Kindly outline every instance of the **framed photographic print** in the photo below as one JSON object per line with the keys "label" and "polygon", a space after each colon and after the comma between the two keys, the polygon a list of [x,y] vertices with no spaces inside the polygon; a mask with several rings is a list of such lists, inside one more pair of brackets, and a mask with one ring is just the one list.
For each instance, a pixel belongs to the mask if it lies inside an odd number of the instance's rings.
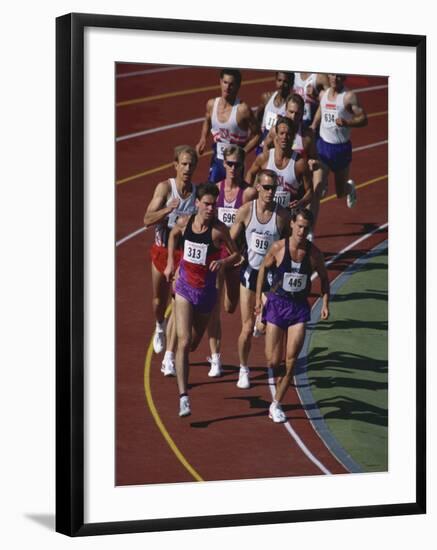
{"label": "framed photographic print", "polygon": [[72,536],[200,528],[425,513],[425,37],[417,36],[69,13],[57,19],[57,531]]}

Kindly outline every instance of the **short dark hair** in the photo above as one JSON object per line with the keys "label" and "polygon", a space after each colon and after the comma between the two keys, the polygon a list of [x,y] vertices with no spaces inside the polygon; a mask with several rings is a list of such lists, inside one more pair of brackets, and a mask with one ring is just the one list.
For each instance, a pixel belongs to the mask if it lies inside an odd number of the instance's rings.
{"label": "short dark hair", "polygon": [[299,108],[299,109],[303,114],[304,108],[304,100],[300,94],[293,92],[286,99],[286,106],[287,108],[289,102],[292,102],[298,104]]}
{"label": "short dark hair", "polygon": [[276,72],[276,77],[277,77],[279,73],[285,74],[287,77],[290,83],[290,87],[293,87],[295,80],[295,74],[294,72],[284,71],[279,70],[277,71]]}
{"label": "short dark hair", "polygon": [[220,79],[224,79],[223,78],[225,74],[234,77],[236,82],[238,86],[240,86],[242,79],[241,73],[239,69],[225,68],[223,68],[220,73]]}
{"label": "short dark hair", "polygon": [[277,131],[279,126],[282,124],[285,124],[292,133],[295,131],[293,124],[293,123],[289,118],[282,116],[278,116],[277,120],[275,124],[275,130]]}
{"label": "short dark hair", "polygon": [[314,221],[314,217],[312,212],[306,208],[300,207],[297,208],[292,211],[292,221],[294,222],[296,221],[298,216],[300,216],[306,220],[309,221],[311,226],[312,226]]}
{"label": "short dark hair", "polygon": [[209,182],[205,182],[207,183],[202,183],[196,186],[196,199],[201,200],[203,196],[208,195],[212,195],[216,200],[219,194],[219,190],[216,184]]}
{"label": "short dark hair", "polygon": [[263,169],[258,172],[256,176],[255,183],[256,184],[260,183],[262,176],[266,176],[271,178],[275,186],[276,184],[277,186],[277,180],[278,178],[277,173],[272,170],[268,169]]}

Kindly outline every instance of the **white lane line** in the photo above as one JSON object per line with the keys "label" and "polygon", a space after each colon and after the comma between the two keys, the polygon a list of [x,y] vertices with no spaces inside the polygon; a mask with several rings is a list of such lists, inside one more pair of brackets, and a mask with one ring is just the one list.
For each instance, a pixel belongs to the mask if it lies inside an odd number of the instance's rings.
{"label": "white lane line", "polygon": [[362,146],[354,148],[351,150],[354,152],[360,151],[368,149],[382,145],[387,144],[388,144],[388,140],[383,140],[385,141],[375,142],[375,143]]}
{"label": "white lane line", "polygon": [[[329,475],[333,473],[320,461],[315,457],[292,427],[289,421],[286,421],[283,425],[300,448],[310,461],[314,463],[324,474]],[[377,232],[387,227],[389,223],[385,223],[357,239],[348,245],[326,262],[326,266],[331,264],[348,251]],[[275,381],[272,369],[268,368],[269,378],[269,388],[273,400],[275,395],[276,389]],[[305,408],[300,397],[299,392],[296,392],[304,410]],[[313,280],[318,276],[317,273],[313,273],[311,280]],[[295,385],[297,381],[294,379]],[[317,430],[314,431],[318,434]]]}
{"label": "white lane line", "polygon": [[[200,122],[204,120],[204,117],[197,118],[176,123],[155,128],[124,135],[116,138],[116,142],[120,142],[126,140],[168,130],[175,128]],[[360,92],[364,92],[388,88],[388,85],[381,85],[372,87],[355,89],[352,91]],[[251,109],[256,111],[256,106]]]}
{"label": "white lane line", "polygon": [[131,72],[118,74],[117,73],[116,78],[124,78],[128,77],[144,75],[170,71],[179,70],[187,68],[188,67],[180,66],[169,66],[171,67],[158,68]]}
{"label": "white lane line", "polygon": [[118,246],[129,240],[137,235],[146,231],[147,227],[142,227],[130,234],[116,242],[116,246]]}
{"label": "white lane line", "polygon": [[354,89],[351,91],[363,93],[364,92],[373,91],[383,89],[388,89],[388,85],[377,85],[379,86],[375,86],[360,88]]}

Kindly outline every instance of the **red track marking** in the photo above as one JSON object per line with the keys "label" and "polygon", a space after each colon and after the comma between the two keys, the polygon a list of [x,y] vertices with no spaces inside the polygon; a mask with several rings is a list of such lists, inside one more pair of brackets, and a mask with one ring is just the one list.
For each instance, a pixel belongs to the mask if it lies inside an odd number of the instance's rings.
{"label": "red track marking", "polygon": [[[186,458],[204,479],[237,479],[297,475],[320,474],[320,470],[305,457],[284,429],[268,420],[267,412],[270,396],[264,360],[263,339],[253,340],[251,360],[253,387],[245,392],[236,388],[238,358],[235,343],[240,327],[240,315],[223,315],[223,331],[225,375],[222,379],[208,379],[205,358],[208,354],[207,341],[203,341],[199,349],[191,358],[192,363],[202,363],[192,367],[190,379],[194,386],[191,392],[193,415],[185,420],[178,419],[178,401],[175,380],[161,377],[159,357],[153,356],[151,381],[153,399],[165,426]],[[117,247],[117,466],[116,483],[120,485],[194,480],[168,447],[147,409],[143,384],[144,357],[153,329],[150,288],[148,252],[153,236],[152,229]],[[354,210],[348,210],[343,201],[332,200],[322,206],[317,234],[317,245],[331,256],[369,229],[387,220],[387,184],[383,180],[358,191],[359,202]],[[171,161],[171,148],[186,138],[189,143],[196,143],[200,129],[193,125],[185,132],[158,134],[159,138],[146,141],[147,147],[134,145],[143,138],[117,144],[118,171],[128,175],[135,172],[134,166],[151,167]],[[171,170],[117,186],[117,240],[141,226],[145,208],[157,182],[173,174]],[[307,419],[294,390],[289,389],[284,408],[294,428],[310,449],[334,474],[344,471],[317,436]],[[387,174],[387,145],[355,153],[351,172],[358,183]],[[387,117],[374,117],[368,127],[352,133],[354,146],[387,139]],[[373,236],[335,263],[329,271],[332,278],[357,256],[386,238],[386,234]],[[387,109],[386,90],[363,94],[362,102],[367,112]],[[353,78],[354,87],[384,83],[384,79]],[[197,174],[206,174],[210,157],[201,159]],[[160,73],[164,89],[171,78],[171,73]],[[159,126],[162,121],[148,118],[151,127]],[[165,138],[166,155],[162,155],[162,142]],[[122,149],[122,143],[130,143],[130,148]],[[188,86],[199,85],[193,81]]]}

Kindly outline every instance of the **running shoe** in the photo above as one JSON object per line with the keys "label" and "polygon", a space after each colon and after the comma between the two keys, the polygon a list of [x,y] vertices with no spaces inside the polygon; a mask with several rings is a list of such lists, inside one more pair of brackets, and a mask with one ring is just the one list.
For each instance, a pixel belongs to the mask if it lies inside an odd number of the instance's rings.
{"label": "running shoe", "polygon": [[240,367],[238,383],[237,381],[237,387],[241,389],[249,389],[250,387],[249,373],[249,369],[244,367]]}
{"label": "running shoe", "polygon": [[164,359],[163,363],[162,361],[161,371],[164,375],[165,376],[176,376],[175,364],[174,360],[170,359]]}
{"label": "running shoe", "polygon": [[210,377],[222,377],[221,358],[220,354],[213,354],[213,357],[209,357],[206,359],[210,362],[211,366],[211,367],[208,373],[209,378]]}
{"label": "running shoe", "polygon": [[188,396],[184,396],[180,398],[180,404],[179,417],[183,417],[191,415],[191,411],[189,398]]}
{"label": "running shoe", "polygon": [[351,186],[351,190],[347,195],[346,200],[348,209],[349,208],[353,208],[355,205],[357,201],[357,196],[356,191],[355,184],[353,180],[348,180],[347,183]]}
{"label": "running shoe", "polygon": [[287,421],[285,414],[282,409],[279,403],[278,404],[272,403],[269,408],[269,418],[273,420],[274,423],[283,423]]}
{"label": "running shoe", "polygon": [[165,331],[162,329],[156,329],[154,334],[153,341],[153,348],[155,353],[157,354],[161,353],[164,349],[166,344],[166,340]]}

